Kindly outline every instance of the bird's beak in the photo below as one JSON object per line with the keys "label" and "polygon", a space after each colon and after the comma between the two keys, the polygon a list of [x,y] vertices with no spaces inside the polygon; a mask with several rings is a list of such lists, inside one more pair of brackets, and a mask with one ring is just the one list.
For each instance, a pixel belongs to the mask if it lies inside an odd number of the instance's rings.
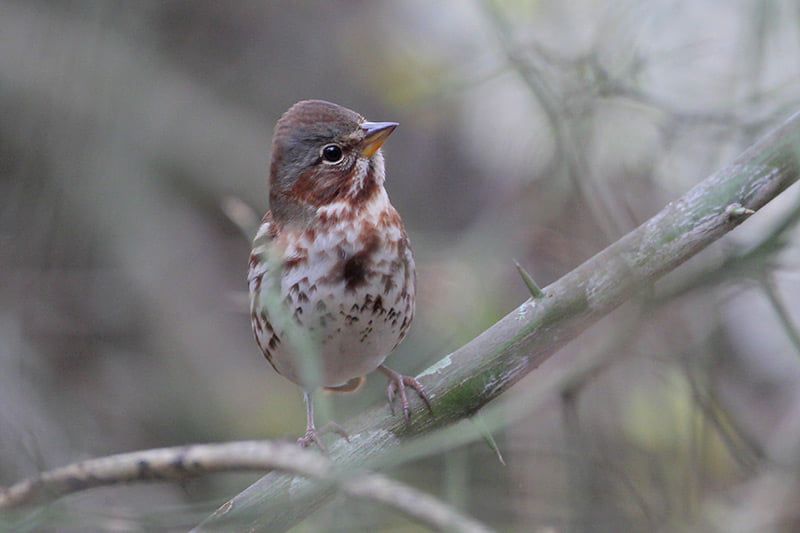
{"label": "bird's beak", "polygon": [[399,124],[395,122],[365,122],[360,125],[365,136],[361,143],[361,152],[362,156],[369,158],[373,156],[381,147],[389,136]]}

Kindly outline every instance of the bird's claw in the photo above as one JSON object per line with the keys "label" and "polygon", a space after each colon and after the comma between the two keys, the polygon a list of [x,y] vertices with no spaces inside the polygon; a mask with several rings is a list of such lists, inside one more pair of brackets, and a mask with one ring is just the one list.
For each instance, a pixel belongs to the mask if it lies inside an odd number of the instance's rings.
{"label": "bird's claw", "polygon": [[320,437],[321,435],[317,430],[313,428],[308,428],[304,436],[297,439],[297,444],[302,448],[307,448],[315,444],[324,452],[326,448],[322,441]]}
{"label": "bird's claw", "polygon": [[387,396],[392,414],[395,414],[394,405],[395,396],[399,396],[404,418],[406,423],[410,423],[410,412],[408,396],[407,397],[406,388],[411,388],[416,392],[425,404],[429,411],[433,412],[429,398],[422,384],[416,378],[409,376],[405,376],[382,366],[383,372],[387,375],[389,382],[387,386]]}
{"label": "bird's claw", "polygon": [[304,436],[297,439],[297,444],[302,448],[307,448],[315,444],[323,453],[327,453],[327,448],[320,437],[328,433],[335,433],[339,435],[349,443],[350,442],[348,433],[338,424],[332,421],[326,424],[319,430],[313,427],[308,427]]}

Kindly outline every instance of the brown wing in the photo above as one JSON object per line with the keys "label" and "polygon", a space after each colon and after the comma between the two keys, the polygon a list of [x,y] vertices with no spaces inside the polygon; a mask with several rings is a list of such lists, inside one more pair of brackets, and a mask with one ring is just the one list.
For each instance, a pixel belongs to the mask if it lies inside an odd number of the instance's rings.
{"label": "brown wing", "polygon": [[251,306],[251,324],[256,342],[271,366],[279,373],[272,359],[272,353],[281,342],[274,330],[268,316],[266,309],[260,305],[261,293],[265,280],[270,276],[269,265],[267,259],[270,246],[277,236],[278,228],[272,219],[272,215],[270,211],[265,214],[254,241],[249,262],[248,280]]}

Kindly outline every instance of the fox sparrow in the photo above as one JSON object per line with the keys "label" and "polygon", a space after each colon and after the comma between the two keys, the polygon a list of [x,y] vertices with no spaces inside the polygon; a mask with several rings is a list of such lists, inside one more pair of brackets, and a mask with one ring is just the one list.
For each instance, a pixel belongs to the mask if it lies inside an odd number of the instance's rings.
{"label": "fox sparrow", "polygon": [[392,122],[369,122],[356,112],[319,99],[297,102],[277,122],[273,140],[270,173],[270,206],[255,237],[249,265],[249,285],[252,327],[259,347],[276,372],[303,387],[307,414],[307,431],[298,441],[301,446],[322,445],[314,422],[312,392],[320,386],[336,391],[355,390],[367,374],[378,369],[390,379],[387,389],[390,407],[398,395],[406,422],[410,419],[406,387],[415,390],[430,408],[428,398],[419,382],[385,367],[382,362],[405,337],[413,317],[415,306],[415,266],[412,252],[401,218],[390,202],[384,187],[384,160],[380,147],[399,124]]}

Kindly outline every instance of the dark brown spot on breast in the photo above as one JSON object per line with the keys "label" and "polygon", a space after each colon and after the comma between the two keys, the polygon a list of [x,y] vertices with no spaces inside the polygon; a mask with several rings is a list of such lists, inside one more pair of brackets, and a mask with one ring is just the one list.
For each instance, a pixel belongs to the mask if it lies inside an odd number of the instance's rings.
{"label": "dark brown spot on breast", "polygon": [[375,299],[374,303],[372,307],[373,314],[378,313],[378,314],[382,314],[384,312],[382,296],[378,295]]}
{"label": "dark brown spot on breast", "polygon": [[343,278],[345,282],[346,291],[352,291],[366,283],[367,269],[367,257],[365,257],[363,253],[358,253],[345,262],[343,270]]}
{"label": "dark brown spot on breast", "polygon": [[397,284],[391,275],[387,274],[383,274],[381,280],[384,286],[384,292],[388,294],[393,288],[397,286]]}
{"label": "dark brown spot on breast", "polygon": [[344,261],[343,268],[343,279],[345,283],[345,289],[351,292],[366,284],[372,269],[372,257],[380,245],[380,238],[378,233],[373,226],[369,226],[362,231],[360,237],[363,247],[360,251]]}

